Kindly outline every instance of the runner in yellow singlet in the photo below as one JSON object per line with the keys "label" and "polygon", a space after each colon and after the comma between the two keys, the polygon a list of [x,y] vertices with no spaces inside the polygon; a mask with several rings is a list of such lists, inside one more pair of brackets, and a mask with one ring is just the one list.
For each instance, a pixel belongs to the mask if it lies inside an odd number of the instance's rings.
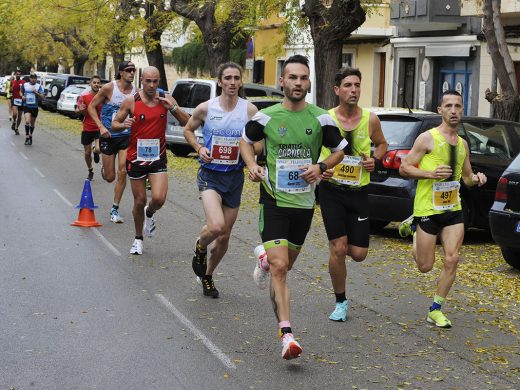
{"label": "runner in yellow singlet", "polygon": [[413,254],[419,270],[424,273],[431,271],[435,260],[435,248],[438,234],[444,251],[443,268],[439,276],[435,295],[426,320],[442,328],[451,328],[451,323],[441,311],[441,307],[455,279],[460,250],[464,236],[464,221],[459,193],[461,177],[466,186],[484,185],[488,178],[482,173],[473,173],[469,159],[468,143],[456,134],[463,112],[462,96],[456,91],[451,90],[443,93],[440,100],[438,110],[442,117],[442,125],[418,136],[410,152],[403,161],[399,171],[402,176],[418,180],[414,206],[414,220],[417,227],[413,245]]}

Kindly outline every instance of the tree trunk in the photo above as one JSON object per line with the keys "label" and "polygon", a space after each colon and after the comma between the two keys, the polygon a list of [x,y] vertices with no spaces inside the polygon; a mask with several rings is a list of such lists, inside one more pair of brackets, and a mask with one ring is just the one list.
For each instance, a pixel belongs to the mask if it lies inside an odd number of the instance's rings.
{"label": "tree trunk", "polygon": [[342,49],[343,43],[339,41],[330,40],[326,34],[321,34],[314,32],[312,34],[314,42],[314,56],[316,81],[315,85],[316,91],[316,104],[327,109],[337,105],[338,101],[337,97],[333,91],[333,87],[335,82],[335,76],[341,63]]}
{"label": "tree trunk", "polygon": [[488,101],[491,103],[491,117],[500,119],[513,121],[517,122],[520,121],[520,96],[509,96],[499,95],[495,93]]}
{"label": "tree trunk", "polygon": [[218,77],[218,68],[220,64],[230,61],[231,38],[226,38],[226,35],[220,35],[206,32],[206,33],[203,32],[204,43],[206,50],[208,61],[209,68],[211,77]]}
{"label": "tree trunk", "polygon": [[84,66],[88,59],[88,56],[86,55],[82,55],[84,56],[75,57],[73,60],[74,74],[79,75],[83,75],[84,71]]}
{"label": "tree trunk", "polygon": [[97,71],[97,75],[102,79],[106,79],[106,65],[107,61],[106,59],[106,55],[104,55],[101,60],[97,62],[96,67]]}
{"label": "tree trunk", "polygon": [[[168,81],[166,77],[162,47],[160,44],[156,44],[154,48],[146,50],[146,54],[148,61],[149,65],[155,67],[159,70],[160,78],[160,88],[164,89],[164,90],[168,91]],[[152,37],[151,40],[157,42],[158,39],[160,41],[160,33],[158,37]],[[145,45],[148,46],[147,40],[149,40],[145,33],[144,37]]]}

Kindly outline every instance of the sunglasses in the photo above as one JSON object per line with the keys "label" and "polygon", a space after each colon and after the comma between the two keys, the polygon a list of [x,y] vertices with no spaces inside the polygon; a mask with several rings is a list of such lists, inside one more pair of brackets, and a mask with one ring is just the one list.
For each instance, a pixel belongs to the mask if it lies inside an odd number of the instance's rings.
{"label": "sunglasses", "polygon": [[124,72],[131,73],[135,73],[136,71],[136,69],[134,68],[127,68],[123,70]]}

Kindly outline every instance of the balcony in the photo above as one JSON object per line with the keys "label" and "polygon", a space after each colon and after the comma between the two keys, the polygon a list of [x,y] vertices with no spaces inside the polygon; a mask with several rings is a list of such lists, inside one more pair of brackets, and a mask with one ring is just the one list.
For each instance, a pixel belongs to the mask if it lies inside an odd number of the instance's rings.
{"label": "balcony", "polygon": [[394,0],[391,4],[390,16],[391,24],[403,29],[407,29],[413,32],[434,31],[455,30],[459,28],[464,24],[468,22],[468,17],[461,16],[461,8],[459,0]]}

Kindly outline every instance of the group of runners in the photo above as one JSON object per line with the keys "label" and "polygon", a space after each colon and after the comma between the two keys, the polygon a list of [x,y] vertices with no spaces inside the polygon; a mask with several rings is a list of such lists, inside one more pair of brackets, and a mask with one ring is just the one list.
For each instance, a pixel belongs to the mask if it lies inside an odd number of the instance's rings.
{"label": "group of runners", "polygon": [[[315,188],[319,185],[320,206],[329,244],[329,270],[336,301],[329,320],[342,322],[347,320],[348,300],[346,294],[347,256],[359,263],[367,257],[369,244],[369,210],[367,187],[372,172],[386,153],[388,147],[377,115],[358,106],[362,76],[357,68],[341,68],[336,75],[334,88],[339,104],[327,111],[305,101],[310,88],[310,71],[307,58],[296,54],[283,63],[279,82],[285,96],[281,103],[259,111],[242,94],[242,68],[231,61],[219,67],[217,84],[222,93],[196,107],[191,117],[159,88],[159,71],[153,67],[144,68],[141,79],[142,89],[137,91],[134,86],[135,64],[126,61],[119,64],[117,80],[100,87],[100,79],[95,75],[91,80],[91,90],[82,96],[77,107],[85,113],[82,141],[90,180],[93,176],[91,152],[102,153],[102,177],[109,182],[116,181],[111,216],[112,222],[123,222],[118,210],[128,175],[134,199],[133,210],[135,237],[129,253],[137,255],[143,254],[143,236],[152,237],[156,231],[155,213],[165,203],[168,187],[165,134],[168,110],[184,128],[184,136],[197,154],[200,165],[196,179],[206,219],[196,241],[191,265],[205,296],[218,298],[219,294],[212,276],[228,249],[232,229],[238,214],[244,182],[244,165],[248,170],[248,180],[260,183],[260,205],[259,228],[262,244],[254,249],[255,257],[254,279],[260,288],[269,286],[270,296],[282,343],[282,357],[287,360],[299,357],[303,350],[292,332],[290,298],[287,275],[294,265],[310,229],[315,207]],[[463,217],[459,193],[461,177],[466,186],[485,185],[486,177],[481,173],[473,173],[469,160],[468,144],[456,134],[463,112],[462,97],[457,91],[446,91],[440,99],[438,108],[443,124],[419,136],[399,169],[402,175],[418,180],[413,216],[402,223],[400,230],[414,231],[413,254],[420,272],[429,272],[433,267],[438,236],[444,249],[444,263],[426,320],[443,329],[452,326],[440,309],[454,281],[464,233]],[[199,145],[194,133],[201,125],[204,143]],[[146,179],[151,183],[151,200],[147,200]],[[259,164],[259,155],[265,155],[265,167]]]}

